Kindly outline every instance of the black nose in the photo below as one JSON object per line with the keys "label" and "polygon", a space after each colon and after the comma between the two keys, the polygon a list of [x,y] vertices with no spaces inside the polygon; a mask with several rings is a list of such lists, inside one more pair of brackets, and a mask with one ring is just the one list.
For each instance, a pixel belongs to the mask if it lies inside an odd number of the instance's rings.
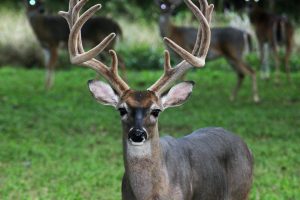
{"label": "black nose", "polygon": [[131,141],[138,143],[142,142],[147,139],[147,135],[146,131],[145,131],[142,129],[136,128],[134,128],[130,130],[128,137]]}

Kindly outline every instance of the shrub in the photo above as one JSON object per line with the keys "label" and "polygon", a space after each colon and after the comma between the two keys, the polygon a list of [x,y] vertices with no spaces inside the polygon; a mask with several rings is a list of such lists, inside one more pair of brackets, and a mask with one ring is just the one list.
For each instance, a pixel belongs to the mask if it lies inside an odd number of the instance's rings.
{"label": "shrub", "polygon": [[41,65],[42,59],[41,50],[37,41],[23,13],[25,12],[15,12],[2,9],[0,11],[1,15],[0,32],[0,65],[20,65],[29,67],[35,65]]}

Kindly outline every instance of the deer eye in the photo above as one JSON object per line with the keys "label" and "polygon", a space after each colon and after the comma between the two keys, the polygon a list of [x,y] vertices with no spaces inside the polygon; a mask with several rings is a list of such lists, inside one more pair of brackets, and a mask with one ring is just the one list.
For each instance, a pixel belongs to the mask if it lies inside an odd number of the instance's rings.
{"label": "deer eye", "polygon": [[36,4],[36,1],[34,0],[30,0],[29,3],[32,7],[33,6]]}
{"label": "deer eye", "polygon": [[161,111],[160,109],[155,109],[151,111],[151,115],[155,117],[159,117],[158,116]]}
{"label": "deer eye", "polygon": [[124,108],[120,108],[118,109],[119,111],[121,116],[123,116],[127,114],[128,113],[126,109]]}

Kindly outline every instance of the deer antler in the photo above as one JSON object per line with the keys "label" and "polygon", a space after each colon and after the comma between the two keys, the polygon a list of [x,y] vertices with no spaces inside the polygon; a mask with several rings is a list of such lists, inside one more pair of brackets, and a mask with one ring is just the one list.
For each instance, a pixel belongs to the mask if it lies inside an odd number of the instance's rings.
{"label": "deer antler", "polygon": [[81,29],[87,20],[91,18],[102,6],[99,4],[93,6],[86,11],[80,16],[79,14],[82,8],[88,0],[70,0],[69,4],[69,8],[68,12],[59,12],[60,15],[66,19],[69,25],[70,31],[69,39],[68,44],[70,59],[73,64],[81,64],[90,68],[94,70],[103,76],[113,87],[119,95],[122,95],[125,91],[129,90],[129,86],[124,82],[118,74],[118,60],[116,52],[112,50],[109,51],[112,57],[112,66],[108,67],[100,61],[94,58],[99,54],[108,46],[111,41],[115,38],[116,34],[112,33],[104,39],[95,47],[89,51],[85,52],[82,44]]}
{"label": "deer antler", "polygon": [[184,59],[184,60],[172,68],[170,62],[170,55],[168,50],[165,50],[165,59],[164,74],[148,89],[154,92],[158,95],[160,95],[174,82],[180,77],[188,70],[194,66],[201,69],[205,64],[205,59],[207,55],[210,43],[211,33],[209,26],[213,9],[213,4],[208,5],[207,0],[199,0],[201,10],[190,0],[185,0],[185,2],[189,8],[200,22],[200,25],[198,29],[197,38],[192,53],[190,53],[178,45],[170,39],[166,37],[164,38],[164,42],[179,55]]}

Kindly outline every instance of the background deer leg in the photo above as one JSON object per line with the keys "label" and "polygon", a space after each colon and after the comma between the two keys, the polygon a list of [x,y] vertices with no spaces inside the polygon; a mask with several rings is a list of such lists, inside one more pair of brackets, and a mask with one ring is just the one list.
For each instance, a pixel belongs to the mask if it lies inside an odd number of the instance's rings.
{"label": "background deer leg", "polygon": [[227,60],[235,71],[237,76],[237,81],[236,85],[232,91],[232,93],[230,97],[230,101],[235,101],[236,98],[239,90],[242,84],[245,77],[245,75],[242,70],[238,69],[240,68],[239,65],[238,59],[231,58],[227,58]]}
{"label": "background deer leg", "polygon": [[288,39],[286,46],[285,59],[285,68],[287,76],[288,81],[291,82],[290,71],[290,69],[289,62],[292,50],[292,39]]}
{"label": "background deer leg", "polygon": [[260,75],[261,73],[261,78],[264,79],[269,79],[270,77],[270,72],[269,55],[269,45],[266,43],[260,43],[260,61],[261,71]]}
{"label": "background deer leg", "polygon": [[251,76],[252,82],[252,87],[253,101],[257,104],[260,100],[258,93],[258,89],[257,85],[256,74],[254,70],[242,61],[236,61],[238,62],[230,61],[231,65],[233,66],[237,73],[237,78],[238,78],[236,87],[235,87],[233,91],[230,99],[233,101],[235,99],[240,88],[244,79],[245,75],[247,75]]}
{"label": "background deer leg", "polygon": [[257,81],[256,76],[256,72],[254,71],[251,72],[252,84],[253,100],[256,104],[257,103],[261,101],[260,100],[258,93]]}
{"label": "background deer leg", "polygon": [[45,63],[46,69],[46,75],[45,86],[48,91],[52,86],[54,77],[53,73],[57,59],[58,54],[57,49],[56,47],[51,47],[50,49],[46,48],[44,48]]}
{"label": "background deer leg", "polygon": [[279,65],[280,65],[279,55],[278,52],[278,48],[276,44],[272,43],[272,48],[275,64],[275,83],[279,83],[280,69]]}
{"label": "background deer leg", "polygon": [[260,99],[258,94],[258,90],[257,83],[256,74],[255,70],[254,70],[249,66],[246,64],[242,62],[241,62],[239,66],[241,66],[241,68],[244,74],[247,75],[251,76],[252,82],[252,87],[253,101],[256,103],[260,102]]}
{"label": "background deer leg", "polygon": [[237,72],[237,83],[232,92],[230,99],[231,101],[235,101],[235,100],[237,96],[237,94],[242,84],[245,77],[246,76],[242,73]]}

